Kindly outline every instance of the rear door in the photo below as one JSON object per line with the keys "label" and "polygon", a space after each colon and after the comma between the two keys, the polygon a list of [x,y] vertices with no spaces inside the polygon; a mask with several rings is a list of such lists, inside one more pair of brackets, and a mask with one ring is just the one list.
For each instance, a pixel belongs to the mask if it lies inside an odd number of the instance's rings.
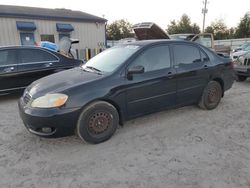
{"label": "rear door", "polygon": [[207,84],[209,79],[209,73],[210,67],[209,60],[206,54],[202,51],[201,51],[199,47],[195,45],[183,43],[173,44],[172,47],[174,59],[174,66],[176,70],[177,74],[177,104],[181,105],[190,104],[199,101],[202,94],[203,90]]}
{"label": "rear door", "polygon": [[10,49],[3,49],[5,50],[0,50],[0,90],[1,94],[3,92],[9,93],[7,92],[14,89],[18,89],[18,83],[17,85],[18,80],[17,67],[17,55],[16,50]]}
{"label": "rear door", "polygon": [[49,51],[37,48],[24,48],[18,50],[18,60],[19,58],[18,70],[20,75],[19,84],[21,86],[26,86],[30,84],[32,82],[40,78],[53,73],[58,65],[59,60],[56,56],[49,52]]}

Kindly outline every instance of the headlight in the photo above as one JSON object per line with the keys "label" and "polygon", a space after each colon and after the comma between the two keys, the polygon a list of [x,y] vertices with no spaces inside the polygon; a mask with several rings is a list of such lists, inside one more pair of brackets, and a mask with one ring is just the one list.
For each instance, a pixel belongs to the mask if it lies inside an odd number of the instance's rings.
{"label": "headlight", "polygon": [[65,104],[68,98],[68,96],[64,94],[56,93],[52,94],[47,94],[34,100],[35,101],[32,101],[31,105],[32,107],[43,108],[48,108],[59,107]]}
{"label": "headlight", "polygon": [[245,57],[244,56],[240,56],[239,58],[238,56],[238,62],[241,64],[245,63],[244,62]]}

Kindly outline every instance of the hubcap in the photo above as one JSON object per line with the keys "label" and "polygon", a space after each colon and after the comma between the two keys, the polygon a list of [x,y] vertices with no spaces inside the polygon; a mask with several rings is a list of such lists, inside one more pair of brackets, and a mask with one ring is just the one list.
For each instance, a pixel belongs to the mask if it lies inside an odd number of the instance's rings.
{"label": "hubcap", "polygon": [[89,120],[89,129],[90,133],[95,134],[100,134],[106,131],[112,124],[112,115],[110,113],[104,112],[97,112],[92,114]]}
{"label": "hubcap", "polygon": [[210,88],[208,92],[208,102],[211,103],[217,103],[218,102],[220,93],[218,88],[216,87],[212,87],[214,88]]}

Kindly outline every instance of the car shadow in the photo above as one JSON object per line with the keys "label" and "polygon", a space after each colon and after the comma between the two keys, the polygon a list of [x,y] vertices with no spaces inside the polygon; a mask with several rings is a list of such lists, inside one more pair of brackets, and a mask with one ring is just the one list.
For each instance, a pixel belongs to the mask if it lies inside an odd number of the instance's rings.
{"label": "car shadow", "polygon": [[240,82],[235,81],[234,85],[236,83],[242,85],[250,87],[249,86],[250,82],[250,78],[247,79],[247,80]]}

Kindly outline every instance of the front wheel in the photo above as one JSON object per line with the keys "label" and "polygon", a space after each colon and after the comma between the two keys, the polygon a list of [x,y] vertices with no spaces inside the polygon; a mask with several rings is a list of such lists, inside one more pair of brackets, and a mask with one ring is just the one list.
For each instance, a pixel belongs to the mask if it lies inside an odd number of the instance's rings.
{"label": "front wheel", "polygon": [[102,101],[97,101],[87,106],[82,112],[80,116],[77,124],[76,131],[79,137],[83,140],[89,143],[96,144],[103,142],[109,139],[115,132],[118,126],[119,122],[119,115],[115,107],[112,105],[106,102]]}
{"label": "front wheel", "polygon": [[220,102],[222,95],[222,88],[220,84],[216,81],[210,81],[204,90],[201,98],[199,103],[199,107],[203,109],[210,110],[215,109],[217,107]]}

